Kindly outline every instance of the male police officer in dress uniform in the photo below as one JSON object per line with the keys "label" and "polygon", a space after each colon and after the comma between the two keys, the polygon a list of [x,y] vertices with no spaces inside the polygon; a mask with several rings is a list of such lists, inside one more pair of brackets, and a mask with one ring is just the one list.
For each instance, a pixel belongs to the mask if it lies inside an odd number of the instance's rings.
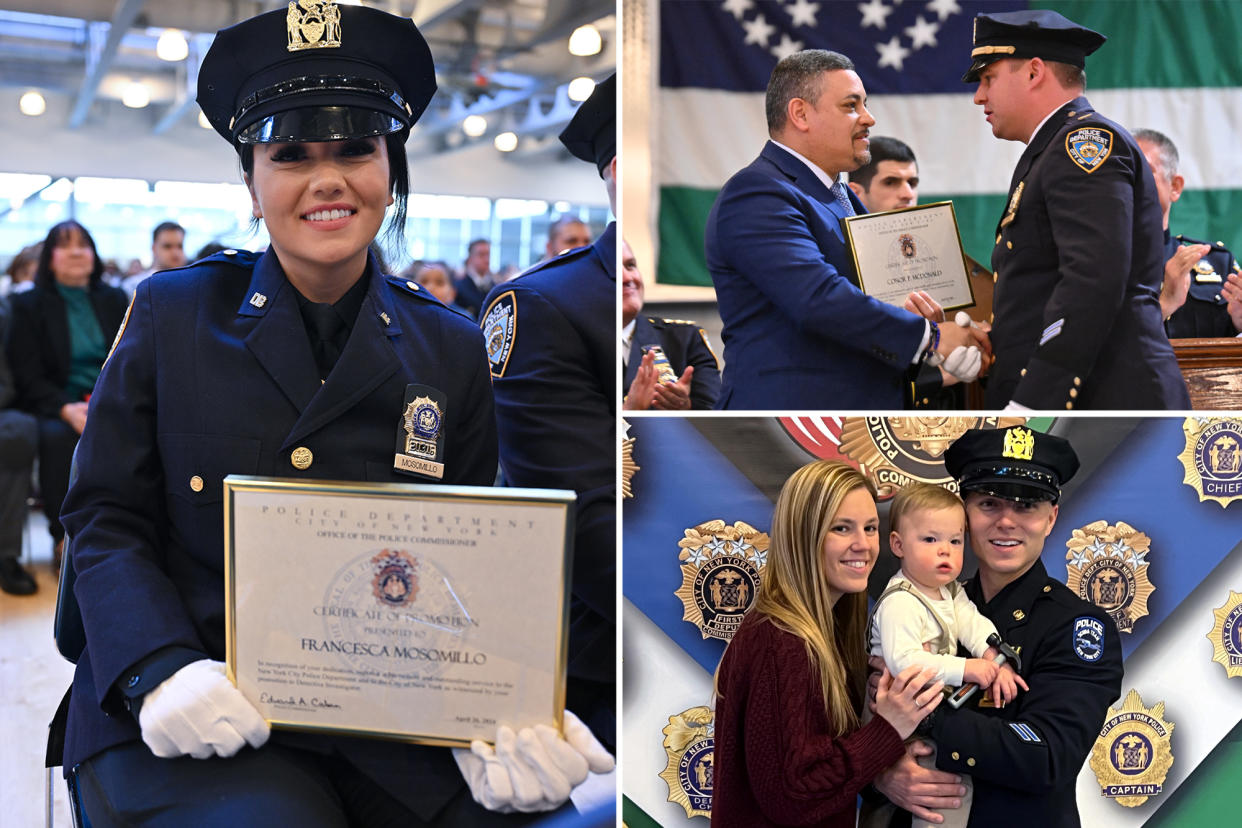
{"label": "male police officer in dress uniform", "polygon": [[[713,408],[720,391],[719,363],[704,329],[692,321],[653,317],[642,313],[644,298],[643,278],[633,251],[623,239],[622,244],[622,326],[621,341],[624,366],[622,388],[624,408],[628,410],[644,410],[651,408],[666,410],[709,410]],[[649,376],[635,385],[646,354],[654,349],[664,358],[661,364],[657,354],[647,358]]]}
{"label": "male police officer in dress uniform", "polygon": [[1158,297],[1164,262],[1156,186],[1141,152],[1125,129],[1095,112],[1083,95],[1085,60],[1106,38],[1051,11],[1034,10],[976,16],[972,63],[962,80],[979,83],[973,101],[983,107],[996,137],[1028,144],[1012,176],[1007,206],[998,224],[992,262],[996,281],[992,341],[995,358],[985,396],[986,408],[1041,409],[1150,409],[1189,408],[1189,395],[1162,327]]}
{"label": "male police officer in dress uniform", "polygon": [[960,710],[943,704],[921,724],[918,733],[933,739],[937,746],[937,767],[948,774],[920,770],[908,756],[878,779],[875,787],[901,806],[921,805],[915,812],[926,817],[923,807],[950,807],[952,784],[935,804],[909,799],[909,782],[949,784],[954,773],[970,773],[975,786],[969,826],[1078,826],[1075,783],[1111,703],[1121,695],[1122,655],[1117,627],[1105,611],[1077,597],[1062,583],[1050,577],[1039,557],[1057,516],[1060,487],[1074,475],[1080,462],[1065,439],[1017,426],[1002,430],[970,430],[945,452],[946,469],[958,480],[965,500],[971,546],[978,560],[978,573],[966,583],[966,593],[1020,659],[1019,672],[1031,689],[1001,708],[980,691]]}
{"label": "male police officer in dress uniform", "polygon": [[[221,507],[225,475],[491,485],[497,463],[497,441],[486,349],[476,326],[410,282],[380,273],[363,232],[334,236],[333,246],[304,245],[288,256],[289,240],[303,241],[297,221],[327,209],[317,204],[351,198],[375,220],[374,169],[386,145],[388,186],[403,196],[404,140],[435,92],[434,63],[425,40],[410,21],[372,9],[304,2],[239,23],[219,33],[201,65],[198,101],[215,128],[240,153],[254,152],[256,205],[276,175],[304,189],[266,213],[273,246],[262,256],[230,250],[184,269],[142,281],[91,401],[91,415],[77,452],[77,475],[64,510],[87,645],[78,662],[70,703],[63,765],[76,772],[88,816],[95,825],[475,825],[521,823],[534,817],[486,812],[474,800],[486,786],[462,776],[449,749],[321,734],[271,733],[254,707],[224,678],[225,612]],[[399,474],[393,455],[412,396],[432,399],[442,412],[435,454],[422,468],[440,464],[439,478]],[[332,303],[310,300],[301,254],[343,295]],[[330,25],[295,25],[303,15],[325,17]],[[359,176],[371,201],[361,204]],[[253,148],[271,141],[280,149]]]}
{"label": "male police officer in dress uniform", "polygon": [[[502,468],[506,482],[512,486],[572,489],[578,493],[569,652],[568,708],[578,713],[598,737],[611,747],[615,737],[615,553],[616,275],[616,225],[613,221],[591,246],[574,250],[533,267],[515,279],[492,288],[479,320],[487,344],[496,401]],[[615,139],[616,75],[598,84],[559,137],[573,155],[596,164],[615,210],[616,162]]]}
{"label": "male police officer in dress uniform", "polygon": [[1152,169],[1162,213],[1166,265],[1160,299],[1166,330],[1170,338],[1235,337],[1242,328],[1242,303],[1229,304],[1223,292],[1228,274],[1242,272],[1232,253],[1219,242],[1213,244],[1170,233],[1170,216],[1173,203],[1180,200],[1185,181],[1178,172],[1179,154],[1171,139],[1162,133],[1151,129],[1136,129],[1132,134]]}

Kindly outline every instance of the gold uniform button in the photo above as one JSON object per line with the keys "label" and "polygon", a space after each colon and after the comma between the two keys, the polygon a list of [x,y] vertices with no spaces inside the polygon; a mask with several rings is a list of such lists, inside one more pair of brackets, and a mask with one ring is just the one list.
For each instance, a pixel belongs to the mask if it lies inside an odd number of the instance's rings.
{"label": "gold uniform button", "polygon": [[1078,394],[1078,389],[1076,388],[1071,388],[1069,392],[1071,398],[1075,398]]}
{"label": "gold uniform button", "polygon": [[1023,620],[1025,617],[1024,611],[1020,609],[1013,610],[1012,616],[1014,620],[1019,621]]}
{"label": "gold uniform button", "polygon": [[193,492],[201,492],[204,487],[204,482],[202,477],[198,475],[195,475],[190,478],[189,485]]}
{"label": "gold uniform button", "polygon": [[419,289],[417,283],[411,281],[407,281],[406,286],[410,289],[416,291]]}
{"label": "gold uniform button", "polygon": [[976,760],[972,757],[971,757],[966,760],[966,764],[971,767],[975,766],[976,762]]}
{"label": "gold uniform button", "polygon": [[1074,385],[1077,386],[1081,386],[1081,380],[1079,377],[1075,377],[1073,381]]}
{"label": "gold uniform button", "polygon": [[960,753],[956,751],[953,751],[951,755],[953,760],[959,760],[960,758]]}
{"label": "gold uniform button", "polygon": [[1013,245],[1012,241],[1008,241],[1006,242],[1008,249],[1012,249]]}
{"label": "gold uniform button", "polygon": [[1024,377],[1027,373],[1027,369],[1023,367],[1020,372],[1020,376]]}
{"label": "gold uniform button", "polygon": [[1074,405],[1073,401],[1068,401],[1065,406],[1067,410],[1069,409],[1073,409]]}
{"label": "gold uniform button", "polygon": [[1050,585],[1045,585],[1047,586],[1044,586],[1042,591],[1046,593],[1050,592],[1052,588]]}
{"label": "gold uniform button", "polygon": [[995,285],[998,281],[998,274],[994,272],[993,279]]}
{"label": "gold uniform button", "polygon": [[307,469],[312,465],[313,459],[313,454],[310,449],[303,446],[294,449],[291,455],[291,462],[294,467],[299,470],[303,470]]}
{"label": "gold uniform button", "polygon": [[1002,234],[998,234],[996,238],[996,244],[999,244],[1002,238]]}

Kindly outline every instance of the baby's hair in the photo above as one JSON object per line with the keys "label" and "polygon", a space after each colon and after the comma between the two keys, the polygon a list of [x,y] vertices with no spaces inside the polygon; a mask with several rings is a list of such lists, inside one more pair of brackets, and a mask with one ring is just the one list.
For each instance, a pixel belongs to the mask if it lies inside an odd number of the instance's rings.
{"label": "baby's hair", "polygon": [[963,526],[965,522],[965,510],[963,502],[957,494],[941,486],[922,482],[915,482],[905,486],[894,497],[889,510],[890,531],[901,532],[900,521],[915,511],[958,508],[963,513]]}

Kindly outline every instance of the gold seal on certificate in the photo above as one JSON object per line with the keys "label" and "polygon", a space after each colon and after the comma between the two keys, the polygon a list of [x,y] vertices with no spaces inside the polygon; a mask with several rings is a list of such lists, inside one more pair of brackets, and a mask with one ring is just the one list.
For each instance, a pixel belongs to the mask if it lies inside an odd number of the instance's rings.
{"label": "gold seal on certificate", "polygon": [[573,491],[303,481],[231,476],[225,479],[227,661],[230,677],[273,727],[343,733],[433,744],[467,746],[472,739],[492,740],[500,723],[519,728],[543,723],[559,727],[564,704]]}
{"label": "gold seal on certificate", "polygon": [[974,299],[965,254],[962,247],[952,202],[945,201],[896,210],[858,215],[844,219],[845,233],[862,290],[872,297],[899,307],[903,305],[909,293],[920,290],[927,292],[947,311],[974,305]]}

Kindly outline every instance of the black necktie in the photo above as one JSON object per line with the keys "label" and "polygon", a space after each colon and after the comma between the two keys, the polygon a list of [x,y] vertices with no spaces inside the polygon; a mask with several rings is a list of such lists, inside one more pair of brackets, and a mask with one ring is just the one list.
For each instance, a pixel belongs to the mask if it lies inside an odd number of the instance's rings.
{"label": "black necktie", "polygon": [[312,352],[322,377],[326,378],[341,355],[341,335],[345,330],[345,325],[338,312],[330,303],[308,303],[307,310],[314,329],[312,340]]}

